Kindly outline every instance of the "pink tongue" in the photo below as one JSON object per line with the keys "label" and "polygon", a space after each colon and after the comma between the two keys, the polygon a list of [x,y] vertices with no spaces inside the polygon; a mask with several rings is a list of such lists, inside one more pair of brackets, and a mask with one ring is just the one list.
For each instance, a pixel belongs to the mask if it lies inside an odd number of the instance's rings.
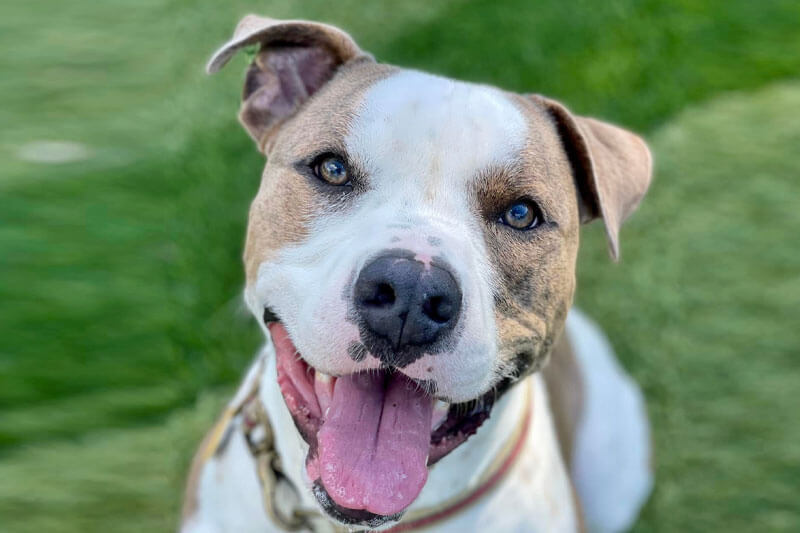
{"label": "pink tongue", "polygon": [[318,434],[320,478],[327,492],[336,503],[350,509],[363,510],[382,515],[393,515],[408,507],[424,486],[427,476],[427,461],[430,444],[433,399],[407,378],[399,374],[392,375],[386,384],[384,376],[377,373],[360,373],[338,378],[327,416]]}

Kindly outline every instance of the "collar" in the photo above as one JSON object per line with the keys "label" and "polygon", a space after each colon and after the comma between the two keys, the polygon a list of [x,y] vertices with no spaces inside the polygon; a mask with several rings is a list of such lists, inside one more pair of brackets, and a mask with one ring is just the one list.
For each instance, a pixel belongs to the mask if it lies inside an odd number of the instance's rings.
{"label": "collar", "polygon": [[[298,491],[283,473],[279,457],[275,448],[271,423],[258,394],[263,359],[261,359],[249,392],[238,405],[231,405],[223,414],[214,431],[215,435],[205,450],[209,459],[224,443],[233,427],[231,423],[235,417],[241,416],[241,428],[257,466],[258,477],[262,488],[262,498],[266,515],[284,531],[298,531],[304,529],[317,533],[325,531],[338,532],[351,531],[343,526],[335,525],[319,511],[300,508]],[[478,502],[500,484],[507,475],[520,456],[528,436],[532,417],[530,380],[526,380],[525,386],[524,409],[520,422],[506,444],[482,474],[474,486],[438,505],[409,512],[400,523],[384,532],[388,533],[403,533],[431,527],[449,519]],[[276,496],[280,490],[282,494],[282,505],[276,505]],[[294,508],[289,510],[283,508],[286,502],[294,501]]]}

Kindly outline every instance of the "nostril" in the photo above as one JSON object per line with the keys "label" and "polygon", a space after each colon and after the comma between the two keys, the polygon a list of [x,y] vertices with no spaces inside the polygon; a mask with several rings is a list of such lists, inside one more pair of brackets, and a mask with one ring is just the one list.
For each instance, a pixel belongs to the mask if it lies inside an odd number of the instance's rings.
{"label": "nostril", "polygon": [[375,289],[373,296],[365,301],[365,304],[378,307],[384,307],[393,305],[396,299],[394,288],[388,283],[382,282],[384,283],[378,283]]}
{"label": "nostril", "polygon": [[435,296],[429,298],[423,303],[422,310],[425,315],[433,321],[439,324],[443,324],[449,321],[453,315],[453,306],[447,299],[441,296]]}

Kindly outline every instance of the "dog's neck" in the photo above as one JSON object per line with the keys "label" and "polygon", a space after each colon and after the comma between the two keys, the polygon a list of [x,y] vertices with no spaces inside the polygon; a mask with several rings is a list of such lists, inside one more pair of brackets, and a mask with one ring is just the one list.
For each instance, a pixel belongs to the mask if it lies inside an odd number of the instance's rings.
{"label": "dog's neck", "polygon": [[[536,375],[513,387],[495,404],[491,416],[472,437],[431,468],[427,483],[419,496],[406,512],[411,515],[427,509],[438,509],[478,488],[486,472],[509,447],[509,440],[519,436],[519,431],[515,431],[527,416],[532,416],[525,446],[518,459],[518,464],[500,484],[501,488],[474,505],[475,509],[462,512],[453,521],[454,531],[459,527],[455,522],[466,519],[481,506],[490,505],[496,498],[507,499],[501,495],[518,482],[526,491],[523,513],[515,518],[530,520],[532,513],[545,523],[551,520],[552,509],[545,509],[544,502],[563,501],[565,509],[557,509],[559,515],[575,515],[566,472],[557,447],[543,380]],[[277,385],[274,349],[269,343],[265,348],[265,365],[260,381],[260,395],[274,429],[276,449],[281,459],[283,472],[292,484],[299,489],[300,506],[306,509],[316,509],[316,500],[306,486],[305,462],[308,446],[297,431]]]}

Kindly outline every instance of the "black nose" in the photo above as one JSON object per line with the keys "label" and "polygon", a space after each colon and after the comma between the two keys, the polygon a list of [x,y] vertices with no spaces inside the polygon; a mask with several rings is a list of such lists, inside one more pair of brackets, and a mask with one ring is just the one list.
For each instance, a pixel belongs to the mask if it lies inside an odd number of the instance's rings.
{"label": "black nose", "polygon": [[[355,284],[355,301],[358,312],[368,330],[378,337],[386,340],[395,352],[412,347],[423,348],[430,345],[454,327],[458,320],[461,306],[462,294],[457,282],[449,270],[441,266],[426,264],[413,258],[413,254],[409,253],[400,255],[381,255],[363,267]],[[399,366],[412,360],[398,360],[398,354],[379,350],[378,356],[385,362]]]}

